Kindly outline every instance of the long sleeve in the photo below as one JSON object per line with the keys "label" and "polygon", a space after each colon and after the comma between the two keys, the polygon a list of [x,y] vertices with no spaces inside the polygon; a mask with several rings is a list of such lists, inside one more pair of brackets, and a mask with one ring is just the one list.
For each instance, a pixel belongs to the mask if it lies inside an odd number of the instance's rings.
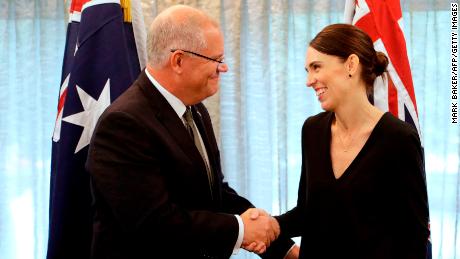
{"label": "long sleeve", "polygon": [[306,194],[305,187],[306,178],[304,170],[302,170],[301,178],[299,186],[299,192],[297,206],[285,213],[281,215],[274,217],[278,220],[280,227],[282,235],[288,237],[294,237],[301,236],[304,225],[305,217],[304,219],[305,212],[304,214],[306,204],[304,198]]}
{"label": "long sleeve", "polygon": [[308,158],[306,149],[308,146],[306,142],[308,137],[306,137],[308,125],[308,120],[306,120],[303,126],[302,131],[302,160],[301,175],[299,183],[297,205],[292,209],[284,214],[276,217],[280,225],[281,231],[282,234],[288,237],[294,237],[301,236],[304,228],[305,218],[305,212],[307,204],[308,187]]}
{"label": "long sleeve", "polygon": [[429,217],[427,191],[422,150],[419,138],[416,131],[412,130],[408,133],[400,136],[405,138],[399,141],[400,146],[398,154],[400,159],[397,164],[399,165],[399,173],[402,177],[399,187],[401,195],[401,216],[404,220],[400,227],[406,228],[401,233],[406,241],[405,246],[401,248],[407,256],[406,258],[426,258],[426,248],[429,234],[428,223]]}

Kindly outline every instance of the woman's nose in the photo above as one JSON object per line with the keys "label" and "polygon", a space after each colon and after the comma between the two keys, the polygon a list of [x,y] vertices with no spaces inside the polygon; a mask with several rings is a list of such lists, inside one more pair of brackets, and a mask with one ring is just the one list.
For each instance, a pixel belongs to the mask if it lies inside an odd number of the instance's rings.
{"label": "woman's nose", "polygon": [[316,79],[309,73],[307,76],[306,86],[308,87],[312,87],[313,85],[316,81]]}

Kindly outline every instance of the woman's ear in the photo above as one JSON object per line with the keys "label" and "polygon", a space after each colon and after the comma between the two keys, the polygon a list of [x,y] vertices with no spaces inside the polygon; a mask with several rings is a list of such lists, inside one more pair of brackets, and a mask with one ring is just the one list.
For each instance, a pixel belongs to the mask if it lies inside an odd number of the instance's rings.
{"label": "woman's ear", "polygon": [[347,58],[346,63],[346,68],[349,75],[351,77],[357,74],[359,65],[360,63],[359,57],[355,54],[352,54]]}

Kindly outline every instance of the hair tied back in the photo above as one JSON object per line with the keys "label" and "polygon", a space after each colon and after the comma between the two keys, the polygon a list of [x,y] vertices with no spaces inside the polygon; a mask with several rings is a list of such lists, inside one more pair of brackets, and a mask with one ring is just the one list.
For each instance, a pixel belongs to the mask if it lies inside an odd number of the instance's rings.
{"label": "hair tied back", "polygon": [[389,63],[389,61],[387,57],[383,52],[377,51],[374,65],[374,73],[378,76],[382,75],[383,73],[387,71],[387,67]]}

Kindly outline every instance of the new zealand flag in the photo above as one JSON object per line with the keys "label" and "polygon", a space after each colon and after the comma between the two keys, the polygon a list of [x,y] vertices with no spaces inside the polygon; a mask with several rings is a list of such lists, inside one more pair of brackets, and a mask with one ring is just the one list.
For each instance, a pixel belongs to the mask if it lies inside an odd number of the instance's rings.
{"label": "new zealand flag", "polygon": [[[377,78],[374,84],[373,101],[375,106],[384,111],[389,111],[395,116],[413,126],[417,131],[422,142],[423,141],[419,121],[414,88],[408,56],[406,49],[405,37],[401,28],[403,16],[400,0],[347,0],[345,4],[345,21],[358,27],[369,34],[374,43],[374,48],[385,53],[389,58],[388,72],[384,81],[382,76]],[[432,259],[431,242],[430,237],[427,244],[427,259]]]}
{"label": "new zealand flag", "polygon": [[139,1],[121,1],[108,0],[74,1],[71,5],[70,21],[68,26],[66,47],[63,65],[62,82],[59,98],[58,113],[53,138],[51,174],[49,239],[47,259],[64,258],[89,258],[92,232],[92,219],[90,181],[85,165],[89,142],[96,123],[102,112],[122,93],[131,85],[141,71],[140,60],[145,60],[145,49],[136,49],[135,31],[140,33],[137,40],[145,41],[145,31],[142,23],[135,24],[141,28],[133,28],[134,18],[131,14],[141,15]]}

